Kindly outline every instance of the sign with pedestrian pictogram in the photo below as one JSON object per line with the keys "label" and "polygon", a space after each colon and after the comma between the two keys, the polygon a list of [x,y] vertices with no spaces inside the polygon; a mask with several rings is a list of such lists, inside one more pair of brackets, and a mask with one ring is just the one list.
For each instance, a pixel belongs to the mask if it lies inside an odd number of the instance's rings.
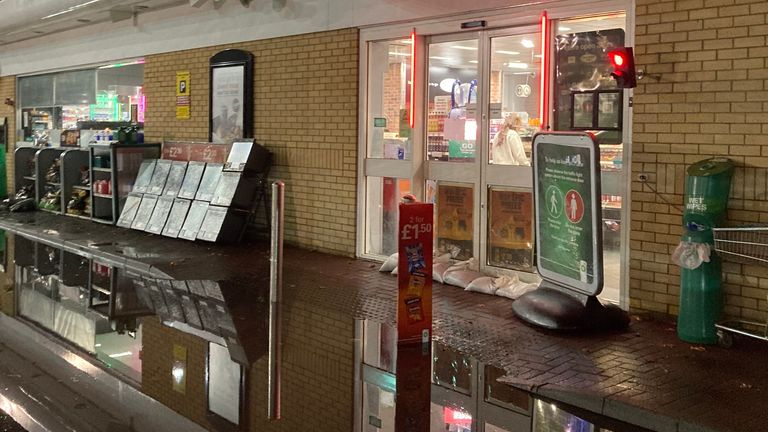
{"label": "sign with pedestrian pictogram", "polygon": [[537,250],[537,267],[544,280],[548,279],[587,295],[596,295],[602,288],[602,239],[599,185],[600,178],[599,163],[599,147],[590,133],[537,133],[533,142],[534,196],[536,213],[535,224],[535,234]]}

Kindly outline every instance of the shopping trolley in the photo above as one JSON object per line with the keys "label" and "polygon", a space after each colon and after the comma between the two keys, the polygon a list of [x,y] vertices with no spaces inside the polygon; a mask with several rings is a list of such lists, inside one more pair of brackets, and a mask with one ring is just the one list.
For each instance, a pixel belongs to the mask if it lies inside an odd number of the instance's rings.
{"label": "shopping trolley", "polygon": [[[715,249],[723,259],[734,262],[755,265],[768,265],[768,227],[755,227],[719,228],[713,228],[715,244]],[[740,320],[734,320],[724,321],[716,324],[719,345],[729,347],[733,341],[732,334],[738,334],[762,340],[768,341],[768,311],[765,322],[759,322]]]}

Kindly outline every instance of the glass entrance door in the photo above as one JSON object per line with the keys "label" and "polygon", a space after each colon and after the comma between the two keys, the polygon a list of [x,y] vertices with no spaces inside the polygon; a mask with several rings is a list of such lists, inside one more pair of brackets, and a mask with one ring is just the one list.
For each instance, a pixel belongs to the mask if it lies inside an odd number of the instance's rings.
{"label": "glass entrance door", "polygon": [[539,91],[541,55],[540,36],[535,28],[510,29],[430,38],[427,42],[428,85],[426,109],[426,198],[436,204],[437,250],[463,260],[475,258],[480,268],[533,271],[532,205],[530,156],[532,135],[539,129]]}

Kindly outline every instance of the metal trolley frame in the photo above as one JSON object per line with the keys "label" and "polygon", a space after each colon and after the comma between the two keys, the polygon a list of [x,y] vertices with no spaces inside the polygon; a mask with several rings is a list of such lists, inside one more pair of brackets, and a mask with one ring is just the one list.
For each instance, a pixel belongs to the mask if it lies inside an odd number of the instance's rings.
{"label": "metal trolley frame", "polygon": [[[744,264],[768,266],[768,227],[753,226],[755,227],[713,228],[715,244],[715,249],[725,260]],[[715,324],[718,331],[718,342],[724,346],[730,346],[732,342],[732,334],[738,334],[762,340],[768,341],[768,312],[766,312],[766,322],[761,322],[738,320],[725,321]]]}

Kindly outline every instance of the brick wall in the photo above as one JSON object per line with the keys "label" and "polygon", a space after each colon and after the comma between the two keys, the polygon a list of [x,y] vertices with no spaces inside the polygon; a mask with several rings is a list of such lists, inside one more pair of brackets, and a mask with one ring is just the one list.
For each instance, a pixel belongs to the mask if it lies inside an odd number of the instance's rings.
{"label": "brick wall", "polygon": [[[206,383],[207,342],[200,338],[187,334],[175,329],[162,325],[157,317],[146,317],[141,320],[142,330],[142,366],[141,391],[189,419],[210,429],[206,419],[207,406]],[[186,384],[185,393],[181,393],[173,389],[172,374],[174,343],[187,349],[186,376]]]}
{"label": "brick wall", "polygon": [[[189,140],[206,141],[208,137],[208,59],[222,49],[235,48],[252,52],[255,57],[254,84],[254,129],[256,140],[275,153],[275,164],[270,177],[286,180],[286,241],[302,247],[351,256],[355,253],[358,57],[358,33],[356,29],[341,30],[233,44],[147,56],[145,67],[145,91],[147,98],[145,133],[149,140]],[[175,116],[175,75],[177,71],[189,71],[191,75],[191,119],[178,121]]]}
{"label": "brick wall", "polygon": [[15,89],[16,76],[0,77],[0,118],[6,117],[8,122],[8,130],[7,139],[10,144],[7,148],[12,149],[6,153],[6,161],[7,185],[9,194],[14,190],[13,181],[14,170],[13,161],[13,150],[15,147],[15,120],[16,116],[15,111],[15,106],[5,105],[4,101],[7,97],[16,100]]}
{"label": "brick wall", "polygon": [[[713,156],[728,156],[737,164],[729,202],[728,223],[733,225],[768,223],[768,52],[766,45],[768,2],[764,0],[637,0],[636,33],[636,53],[638,68],[658,77],[643,78],[635,91],[632,167],[633,173],[649,173],[649,182],[672,206],[634,178],[632,185],[630,290],[631,304],[634,308],[677,314],[679,299],[679,268],[670,262],[670,256],[681,235],[681,212],[677,209],[682,203],[685,169],[691,163]],[[725,313],[730,316],[748,318],[765,322],[768,268],[724,262]]]}
{"label": "brick wall", "polygon": [[[283,308],[285,315],[283,331],[282,360],[282,419],[277,422],[267,420],[267,355],[260,357],[248,368],[247,383],[248,400],[250,404],[247,431],[346,431],[352,429],[354,377],[354,322],[348,315],[319,308],[315,305],[300,301],[288,301]],[[207,341],[162,325],[155,316],[142,319],[142,391],[182,415],[210,430],[216,430],[214,425],[207,420],[206,371]],[[184,395],[172,389],[173,344],[187,348],[186,391]],[[263,336],[265,345],[267,335]]]}

